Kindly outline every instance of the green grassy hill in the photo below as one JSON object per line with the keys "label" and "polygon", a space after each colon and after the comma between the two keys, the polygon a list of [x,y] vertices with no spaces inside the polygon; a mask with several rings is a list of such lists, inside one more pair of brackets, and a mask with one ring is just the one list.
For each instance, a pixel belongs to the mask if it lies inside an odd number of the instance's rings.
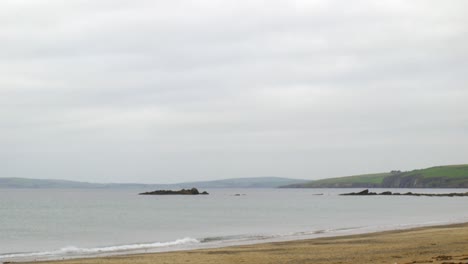
{"label": "green grassy hill", "polygon": [[399,171],[395,171],[384,173],[369,174],[352,176],[326,179],[319,180],[303,183],[281,186],[284,188],[367,188],[468,188],[468,164],[463,165],[458,165],[440,166],[404,172]]}
{"label": "green grassy hill", "polygon": [[398,173],[385,178],[382,183],[383,187],[415,188],[468,188],[468,165],[453,165],[449,166],[440,166],[406,172]]}
{"label": "green grassy hill", "polygon": [[341,188],[366,187],[370,188],[373,187],[377,187],[381,185],[384,178],[391,175],[391,173],[379,173],[375,174],[367,174],[334,178],[311,181],[306,183],[302,183],[283,186],[281,187],[294,188]]}

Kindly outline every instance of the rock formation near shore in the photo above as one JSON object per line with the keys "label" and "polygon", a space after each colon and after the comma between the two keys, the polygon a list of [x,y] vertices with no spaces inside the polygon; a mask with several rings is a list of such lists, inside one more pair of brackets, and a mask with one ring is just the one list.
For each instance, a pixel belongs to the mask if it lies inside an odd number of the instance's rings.
{"label": "rock formation near shore", "polygon": [[178,191],[168,190],[156,190],[156,191],[140,193],[139,195],[206,195],[210,194],[205,191],[200,193],[197,188],[193,188],[191,189],[183,189]]}
{"label": "rock formation near shore", "polygon": [[364,196],[381,195],[385,195],[390,196],[388,195],[399,196],[418,196],[439,197],[461,197],[465,196],[468,197],[468,192],[462,193],[443,193],[439,194],[431,193],[414,193],[410,192],[404,193],[393,193],[389,191],[386,191],[381,193],[371,192],[367,189],[360,192],[356,192],[340,194],[340,195],[349,196]]}

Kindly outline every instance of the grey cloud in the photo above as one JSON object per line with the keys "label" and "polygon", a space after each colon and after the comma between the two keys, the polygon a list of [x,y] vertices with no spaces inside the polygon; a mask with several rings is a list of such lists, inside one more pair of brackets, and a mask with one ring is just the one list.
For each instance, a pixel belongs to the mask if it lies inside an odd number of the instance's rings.
{"label": "grey cloud", "polygon": [[448,163],[464,163],[468,142],[466,138],[468,115],[467,101],[468,33],[465,1],[413,1],[196,1],[76,1],[7,1],[0,3],[0,137],[1,175],[49,178],[80,178],[91,181],[161,182],[232,177],[273,175],[314,179],[355,173],[413,168]]}

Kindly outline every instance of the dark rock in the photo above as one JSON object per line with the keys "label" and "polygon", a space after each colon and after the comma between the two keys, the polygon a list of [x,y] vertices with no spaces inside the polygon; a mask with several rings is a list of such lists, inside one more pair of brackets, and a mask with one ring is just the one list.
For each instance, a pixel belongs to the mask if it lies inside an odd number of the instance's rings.
{"label": "dark rock", "polygon": [[368,195],[369,194],[369,190],[367,189],[365,190],[364,190],[358,193],[355,194],[357,195]]}
{"label": "dark rock", "polygon": [[365,190],[364,190],[360,192],[354,193],[356,192],[341,194],[342,195],[353,195],[357,196],[372,195],[377,195],[377,193],[373,192],[369,192],[369,190],[367,189]]}
{"label": "dark rock", "polygon": [[205,191],[201,193],[195,188],[191,188],[193,189],[183,189],[178,191],[168,190],[156,190],[156,191],[140,193],[140,195],[208,195],[209,193]]}
{"label": "dark rock", "polygon": [[367,189],[360,192],[354,193],[355,192],[351,193],[340,194],[343,195],[353,195],[358,196],[379,195],[397,195],[412,196],[416,196],[437,197],[468,197],[468,192],[462,193],[445,193],[440,194],[426,193],[416,193],[408,192],[403,194],[397,193],[393,193],[389,191],[386,191],[378,194],[374,192],[369,192],[369,190]]}

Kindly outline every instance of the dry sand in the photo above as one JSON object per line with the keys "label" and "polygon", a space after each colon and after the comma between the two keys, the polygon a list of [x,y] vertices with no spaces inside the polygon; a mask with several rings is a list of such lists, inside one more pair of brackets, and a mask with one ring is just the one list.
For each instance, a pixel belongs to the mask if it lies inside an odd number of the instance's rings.
{"label": "dry sand", "polygon": [[248,263],[262,264],[267,263],[312,263],[316,264],[325,263],[416,263],[420,264],[427,263],[439,264],[468,263],[468,223],[444,226],[428,227],[397,231],[391,231],[359,235],[272,243],[243,246],[237,246],[215,249],[207,249],[186,251],[105,257],[85,259],[75,259],[63,261],[45,262],[39,263],[68,264],[82,263],[93,264],[113,264],[134,263],[138,264],[187,263],[199,264]]}

